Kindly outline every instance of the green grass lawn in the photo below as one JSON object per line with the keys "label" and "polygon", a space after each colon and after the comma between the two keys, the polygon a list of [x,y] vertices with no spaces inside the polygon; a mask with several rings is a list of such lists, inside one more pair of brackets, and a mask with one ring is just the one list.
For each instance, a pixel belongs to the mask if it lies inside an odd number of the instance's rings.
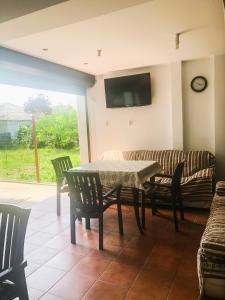
{"label": "green grass lawn", "polygon": [[[35,171],[34,150],[32,149],[27,149],[21,148],[19,149],[10,149],[4,150],[0,149],[0,178],[9,179],[15,179],[29,181],[36,181]],[[60,149],[54,149],[44,148],[38,150],[39,157],[39,161],[40,173],[41,182],[55,182],[55,176],[51,161],[53,159],[57,157],[69,155],[71,159],[74,167],[80,164],[80,153],[79,148],[72,149],[68,150]]]}

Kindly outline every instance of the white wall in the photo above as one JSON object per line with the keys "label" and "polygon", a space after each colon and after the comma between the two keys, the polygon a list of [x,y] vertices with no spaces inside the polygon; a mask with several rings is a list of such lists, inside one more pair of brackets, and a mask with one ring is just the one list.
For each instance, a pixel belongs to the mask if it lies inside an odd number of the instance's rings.
{"label": "white wall", "polygon": [[[215,147],[214,124],[214,109],[213,92],[212,77],[211,62],[210,58],[188,61],[182,62],[182,80],[183,102],[183,108],[184,148],[186,150],[206,150],[210,151],[214,153]],[[207,78],[208,86],[206,90],[202,92],[198,93],[193,91],[190,86],[191,81],[196,75],[201,75]]]}
{"label": "white wall", "polygon": [[215,145],[216,165],[217,179],[225,179],[225,55],[219,55],[215,57],[214,56],[212,61],[213,69],[214,100],[215,106]]}
{"label": "white wall", "polygon": [[[172,148],[172,124],[170,88],[170,65],[160,65],[147,68],[137,69],[127,71],[117,72],[98,77],[97,78],[95,86],[89,91],[88,95],[90,122],[90,127],[92,154],[92,159],[100,158],[103,152],[109,150],[157,149],[168,149]],[[104,78],[123,76],[133,74],[142,73],[145,72],[151,72],[152,105],[140,107],[106,109],[104,85]]]}
{"label": "white wall", "polygon": [[[126,70],[97,77],[95,86],[88,91],[89,116],[92,154],[92,160],[100,158],[103,151],[110,150],[155,149],[207,150],[216,154],[218,175],[218,178],[225,178],[225,63],[225,55],[219,55],[202,59],[182,62],[174,62],[169,65],[159,65],[140,69]],[[104,78],[138,73],[151,72],[152,98],[152,105],[144,107],[125,108],[115,109],[106,109],[105,102]],[[196,93],[190,89],[190,81],[197,75],[202,75],[206,77],[208,81],[208,87],[203,93]]]}
{"label": "white wall", "polygon": [[171,95],[172,115],[172,131],[173,149],[175,149],[182,150],[183,148],[183,113],[182,92],[182,65],[180,61],[176,62],[172,62],[170,67],[171,69],[171,82],[170,80],[171,88]]}

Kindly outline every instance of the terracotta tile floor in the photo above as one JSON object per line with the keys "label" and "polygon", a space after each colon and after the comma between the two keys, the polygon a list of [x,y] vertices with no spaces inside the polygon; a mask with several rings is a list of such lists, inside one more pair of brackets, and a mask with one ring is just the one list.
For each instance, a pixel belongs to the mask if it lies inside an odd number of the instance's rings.
{"label": "terracotta tile floor", "polygon": [[[200,240],[207,218],[207,212],[199,211],[187,211],[185,215],[185,221],[181,223],[179,234],[174,232],[171,210],[160,209],[160,215],[152,217],[151,212],[147,209],[146,218],[147,228],[144,236],[140,236],[136,226],[132,208],[123,207],[124,236],[120,237],[118,232],[116,208],[111,208],[105,213],[104,222],[104,251],[98,251],[98,224],[94,219],[91,224],[91,230],[86,230],[83,224],[77,222],[77,245],[70,245],[69,216],[69,201],[65,194],[62,200],[62,217],[57,217],[55,211],[55,202],[54,187],[44,186],[36,186],[28,185],[0,183],[0,189],[4,191],[1,197],[2,201],[15,203],[24,207],[31,207],[32,211],[28,226],[25,248],[25,256],[28,262],[28,266],[26,270],[30,299],[55,300],[74,300],[78,299],[103,300],[117,299],[136,300],[197,300],[199,294],[196,267],[196,255]],[[7,192],[9,188],[8,199],[4,198]],[[28,196],[25,194],[28,187]]]}

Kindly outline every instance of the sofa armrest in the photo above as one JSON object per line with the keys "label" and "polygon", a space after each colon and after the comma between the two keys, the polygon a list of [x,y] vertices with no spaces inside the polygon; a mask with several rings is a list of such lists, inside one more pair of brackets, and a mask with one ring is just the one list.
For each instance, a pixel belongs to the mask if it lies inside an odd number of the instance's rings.
{"label": "sofa armrest", "polygon": [[225,181],[219,181],[218,183],[217,181],[216,188],[216,194],[220,196],[225,196]]}
{"label": "sofa armrest", "polygon": [[213,167],[211,167],[209,168],[203,169],[198,171],[192,175],[187,177],[185,177],[183,178],[183,182],[181,183],[185,183],[185,184],[192,181],[200,180],[201,178],[205,179],[203,178],[212,178],[213,181],[214,176],[214,172]]}

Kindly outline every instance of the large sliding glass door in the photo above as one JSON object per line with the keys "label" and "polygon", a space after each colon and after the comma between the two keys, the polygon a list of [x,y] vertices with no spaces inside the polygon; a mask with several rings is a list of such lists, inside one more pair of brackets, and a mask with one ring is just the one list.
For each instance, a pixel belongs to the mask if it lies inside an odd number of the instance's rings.
{"label": "large sliding glass door", "polygon": [[[80,152],[79,133],[82,133],[81,141],[83,149],[86,144],[87,136],[84,128],[85,124],[82,121],[84,117],[84,97],[68,94],[14,86],[0,85],[0,179],[15,180],[36,181],[36,174],[34,148],[34,134],[32,123],[32,115],[26,108],[29,101],[38,104],[42,103],[43,99],[47,100],[50,109],[47,113],[40,109],[39,113],[35,114],[35,119],[38,155],[38,164],[41,182],[55,182],[54,172],[51,163],[51,159],[61,156],[69,155],[75,167],[80,164]],[[81,102],[77,105],[78,97]]]}

